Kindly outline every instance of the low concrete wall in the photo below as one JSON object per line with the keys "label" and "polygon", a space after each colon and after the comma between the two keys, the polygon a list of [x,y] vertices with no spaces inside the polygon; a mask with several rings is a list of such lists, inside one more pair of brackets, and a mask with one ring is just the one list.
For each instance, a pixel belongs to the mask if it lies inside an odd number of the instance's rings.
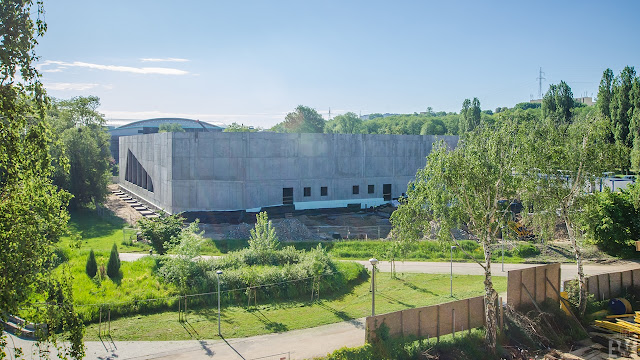
{"label": "low concrete wall", "polygon": [[[587,292],[594,295],[595,299],[600,300],[604,300],[614,298],[619,296],[631,287],[640,287],[640,269],[615,272],[589,276],[585,278],[587,286]],[[574,280],[568,280],[564,282],[564,287],[566,290],[568,283]]]}
{"label": "low concrete wall", "polygon": [[484,326],[484,297],[481,296],[425,307],[405,310],[373,316],[366,319],[366,341],[372,341],[376,336],[375,331],[384,323],[389,329],[390,336],[414,336],[420,338],[437,338],[441,336]]}
{"label": "low concrete wall", "polygon": [[507,304],[515,308],[517,308],[523,305],[532,304],[532,298],[538,303],[543,302],[547,297],[559,303],[560,300],[556,291],[560,291],[561,278],[560,267],[560,263],[536,266],[526,269],[514,270],[508,271],[507,298]]}

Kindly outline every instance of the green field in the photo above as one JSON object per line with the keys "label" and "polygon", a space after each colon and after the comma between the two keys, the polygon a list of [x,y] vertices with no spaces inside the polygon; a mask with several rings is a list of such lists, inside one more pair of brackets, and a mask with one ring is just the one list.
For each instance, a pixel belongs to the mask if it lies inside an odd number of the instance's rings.
{"label": "green field", "polygon": [[[230,306],[222,307],[222,333],[226,338],[243,337],[318,326],[362,317],[370,315],[371,309],[370,282],[364,281],[346,294],[326,297],[321,296],[321,300],[312,303],[306,302],[294,302],[274,304],[267,303],[267,299],[258,299],[258,307]],[[405,309],[431,305],[470,297],[483,295],[483,277],[466,275],[454,276],[454,299],[449,296],[449,276],[429,274],[405,274],[398,279],[391,279],[389,274],[381,273],[377,275],[376,313],[384,313]],[[111,322],[111,335],[114,340],[171,340],[213,338],[217,337],[217,309],[214,296],[210,295],[211,305],[187,311],[187,322],[179,322],[177,309],[157,314],[143,315],[120,318]],[[94,323],[87,327],[86,340],[98,340],[98,324]],[[506,288],[506,277],[493,276],[493,281],[498,292],[504,292]]]}

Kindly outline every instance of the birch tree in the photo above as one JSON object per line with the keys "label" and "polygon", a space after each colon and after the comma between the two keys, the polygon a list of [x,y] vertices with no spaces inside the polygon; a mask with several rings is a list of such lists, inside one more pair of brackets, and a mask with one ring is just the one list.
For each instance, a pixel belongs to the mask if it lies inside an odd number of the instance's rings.
{"label": "birch tree", "polygon": [[[486,327],[486,341],[490,351],[495,353],[497,337],[496,305],[497,293],[493,286],[491,264],[492,249],[491,244],[496,242],[503,220],[503,210],[499,200],[515,198],[518,187],[519,178],[513,175],[512,169],[518,158],[517,140],[519,124],[508,120],[492,126],[483,123],[473,131],[464,134],[455,150],[447,149],[442,142],[438,144],[427,158],[427,165],[416,173],[416,180],[409,184],[407,201],[401,205],[394,225],[400,227],[399,231],[410,234],[412,232],[401,228],[425,229],[430,219],[439,224],[438,235],[442,240],[456,243],[464,251],[453,235],[454,230],[464,226],[469,232],[483,247],[484,259],[476,259],[470,254],[466,253],[484,269],[484,288]],[[430,217],[420,216],[413,221],[402,221],[401,214],[421,214],[423,208],[430,213]]]}

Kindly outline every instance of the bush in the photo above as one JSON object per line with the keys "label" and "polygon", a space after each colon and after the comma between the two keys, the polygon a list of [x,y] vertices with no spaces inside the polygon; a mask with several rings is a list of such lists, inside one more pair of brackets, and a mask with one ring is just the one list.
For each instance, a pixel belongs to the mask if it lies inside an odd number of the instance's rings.
{"label": "bush", "polygon": [[118,278],[120,275],[120,267],[121,263],[120,262],[119,255],[116,244],[114,243],[113,247],[112,247],[106,270],[108,276],[112,279]]}
{"label": "bush", "polygon": [[635,184],[629,186],[626,191],[612,192],[607,189],[591,196],[585,208],[583,221],[587,236],[602,250],[612,255],[630,257],[635,255],[634,241],[640,239],[640,210],[638,202],[640,186]]}
{"label": "bush", "polygon": [[91,249],[91,250],[88,257],[86,265],[86,272],[89,277],[92,278],[96,276],[98,269],[98,268],[93,249]]}
{"label": "bush", "polygon": [[177,241],[176,240],[182,229],[184,219],[178,215],[173,215],[154,219],[148,218],[141,218],[138,222],[142,234],[145,239],[151,242],[151,244],[158,254],[162,255],[166,253],[166,248]]}
{"label": "bush", "polygon": [[535,246],[531,244],[525,243],[527,244],[518,244],[514,250],[515,255],[523,258],[536,256],[540,254],[540,250]]}

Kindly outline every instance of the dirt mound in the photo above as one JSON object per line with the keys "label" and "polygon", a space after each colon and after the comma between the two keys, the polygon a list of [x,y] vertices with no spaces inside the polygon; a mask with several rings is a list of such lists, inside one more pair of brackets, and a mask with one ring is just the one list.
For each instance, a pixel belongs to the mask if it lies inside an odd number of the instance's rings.
{"label": "dirt mound", "polygon": [[280,241],[289,241],[304,240],[315,239],[314,235],[302,222],[297,219],[283,219],[283,220],[273,224],[276,229],[276,232]]}

